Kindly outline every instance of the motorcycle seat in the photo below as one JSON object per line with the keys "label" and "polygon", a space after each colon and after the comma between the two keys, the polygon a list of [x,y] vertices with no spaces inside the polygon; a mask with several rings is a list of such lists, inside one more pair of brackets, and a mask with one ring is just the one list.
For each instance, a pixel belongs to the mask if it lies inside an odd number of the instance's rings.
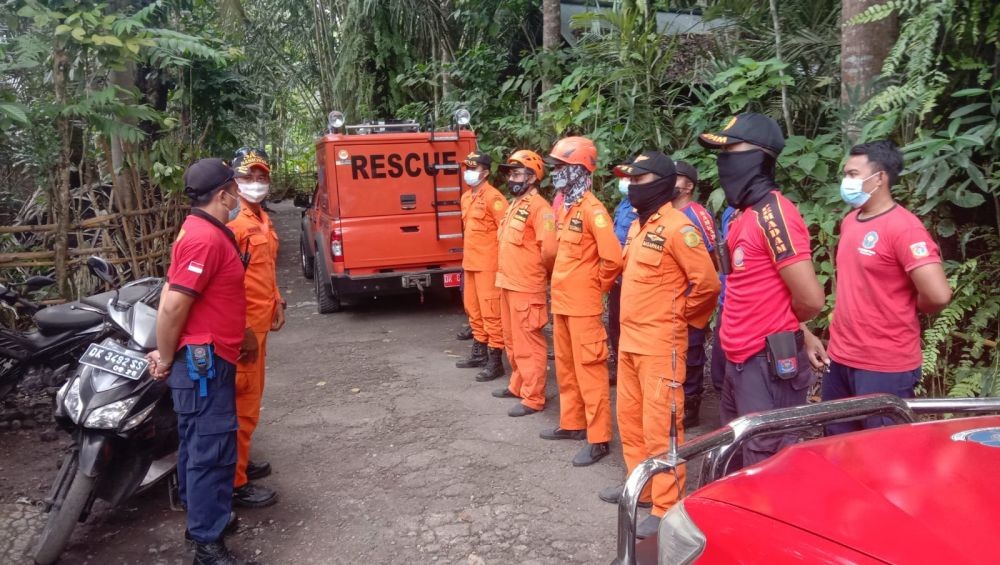
{"label": "motorcycle seat", "polygon": [[[133,304],[138,301],[143,297],[151,290],[151,285],[139,284],[121,288],[119,299],[120,303]],[[115,296],[114,290],[98,294],[85,297],[80,300],[83,304],[106,311],[107,311],[109,301]]]}
{"label": "motorcycle seat", "polygon": [[47,307],[39,311],[34,315],[34,319],[41,333],[48,335],[50,334],[89,328],[100,324],[105,318],[101,315],[90,311],[73,309],[73,305],[80,305],[79,301]]}

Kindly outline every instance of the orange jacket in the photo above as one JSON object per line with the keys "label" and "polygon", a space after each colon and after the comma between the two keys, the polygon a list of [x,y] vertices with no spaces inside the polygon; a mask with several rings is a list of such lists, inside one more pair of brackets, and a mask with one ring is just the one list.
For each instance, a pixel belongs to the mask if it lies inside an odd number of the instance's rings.
{"label": "orange jacket", "polygon": [[508,205],[504,196],[485,180],[475,191],[467,191],[461,195],[461,206],[464,229],[463,270],[493,272],[497,270],[497,260],[498,250],[497,231]]}
{"label": "orange jacket", "polygon": [[261,209],[259,218],[245,203],[238,216],[226,225],[234,234],[240,252],[250,252],[250,260],[245,272],[244,281],[246,292],[247,314],[246,325],[257,333],[270,331],[276,306],[284,303],[279,292],[276,275],[276,266],[279,243],[278,237],[266,212]]}
{"label": "orange jacket", "polygon": [[577,203],[560,211],[557,233],[558,249],[552,275],[551,296],[553,313],[574,316],[602,315],[603,311],[603,293],[608,292],[621,270],[622,262],[621,246],[614,232],[612,222],[603,204],[589,191]]}
{"label": "orange jacket", "polygon": [[548,202],[533,188],[527,193],[514,200],[507,210],[500,224],[498,236],[499,240],[498,266],[496,283],[499,288],[520,292],[545,292],[556,252],[555,225],[555,217]]}
{"label": "orange jacket", "polygon": [[623,254],[625,262],[622,278],[620,350],[644,355],[669,355],[673,349],[687,350],[687,325],[705,328],[712,313],[721,288],[721,283],[706,247],[693,223],[668,202],[651,216],[641,228],[637,219],[631,226]]}

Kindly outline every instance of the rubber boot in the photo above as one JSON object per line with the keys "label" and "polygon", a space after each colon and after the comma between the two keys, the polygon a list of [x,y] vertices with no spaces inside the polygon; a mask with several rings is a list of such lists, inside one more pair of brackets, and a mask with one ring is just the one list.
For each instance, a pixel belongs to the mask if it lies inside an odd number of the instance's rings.
{"label": "rubber boot", "polygon": [[473,342],[471,354],[469,356],[456,362],[456,367],[461,368],[475,368],[484,367],[487,363],[488,358],[487,349],[487,344],[477,340]]}
{"label": "rubber boot", "polygon": [[686,396],[684,400],[684,408],[683,427],[686,429],[697,427],[700,423],[699,411],[702,398],[701,395],[693,395],[691,396]]}
{"label": "rubber boot", "polygon": [[478,373],[475,380],[479,382],[487,382],[498,378],[504,376],[503,358],[504,352],[504,348],[494,348],[490,347],[488,353],[488,360],[483,370]]}

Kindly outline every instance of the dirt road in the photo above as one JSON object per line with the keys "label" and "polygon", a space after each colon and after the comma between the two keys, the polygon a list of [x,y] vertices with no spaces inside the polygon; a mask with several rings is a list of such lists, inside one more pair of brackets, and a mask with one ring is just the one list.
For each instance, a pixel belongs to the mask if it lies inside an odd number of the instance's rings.
{"label": "dirt road", "polygon": [[[569,464],[580,442],[541,440],[538,431],[557,424],[558,410],[554,376],[549,379],[549,404],[543,413],[514,419],[505,414],[512,401],[493,398],[490,392],[504,383],[475,383],[475,371],[454,368],[455,357],[466,352],[468,342],[454,341],[463,317],[459,304],[441,299],[422,304],[415,298],[373,301],[334,315],[317,315],[311,286],[298,269],[297,228],[299,213],[288,204],[278,204],[274,218],[282,237],[280,281],[289,306],[287,327],[269,338],[268,377],[261,423],[254,440],[254,458],[271,462],[275,474],[259,482],[278,490],[282,500],[272,508],[239,511],[241,527],[228,543],[238,554],[270,564],[305,563],[608,563],[614,557],[616,508],[597,499],[596,492],[625,478],[619,443],[612,444],[612,455],[593,467],[575,468]],[[192,558],[183,545],[184,515],[168,508],[165,488],[159,488],[113,511],[99,505],[87,523],[78,527],[62,563],[187,563]],[[41,521],[31,502],[42,498],[57,464],[59,443],[39,444],[37,431],[0,434],[3,482],[0,517],[0,561],[27,562],[22,554],[29,531]]]}

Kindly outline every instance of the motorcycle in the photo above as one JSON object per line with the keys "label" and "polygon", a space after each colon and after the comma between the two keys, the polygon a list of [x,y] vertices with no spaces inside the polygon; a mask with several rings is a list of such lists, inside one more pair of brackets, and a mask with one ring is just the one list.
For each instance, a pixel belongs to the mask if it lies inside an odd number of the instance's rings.
{"label": "motorcycle", "polygon": [[[142,300],[130,304],[121,299],[124,293],[115,290],[107,305],[108,316],[117,330],[98,343],[91,343],[80,357],[78,370],[56,395],[55,419],[58,426],[72,435],[74,441],[71,451],[65,458],[54,480],[44,508],[48,516],[35,550],[34,561],[43,565],[55,562],[66,546],[77,523],[86,521],[96,499],[101,498],[114,506],[151,487],[175,471],[179,438],[170,393],[165,384],[152,378],[146,354],[156,348],[156,310]],[[99,258],[91,257],[87,264],[99,278],[114,286],[116,276],[113,267]]]}
{"label": "motorcycle", "polygon": [[[37,328],[28,332],[0,327],[0,400],[4,399],[23,381],[46,387],[61,385],[74,368],[80,355],[90,343],[105,338],[110,328],[107,319],[107,304],[115,293],[111,291],[86,297],[78,301],[46,307],[25,299],[11,287],[0,284],[0,300],[19,311],[32,316]],[[121,289],[121,301],[130,303],[146,298],[152,289],[159,284],[158,279],[147,278],[133,282]],[[55,283],[50,277],[33,276],[20,285],[28,291],[35,291]]]}

